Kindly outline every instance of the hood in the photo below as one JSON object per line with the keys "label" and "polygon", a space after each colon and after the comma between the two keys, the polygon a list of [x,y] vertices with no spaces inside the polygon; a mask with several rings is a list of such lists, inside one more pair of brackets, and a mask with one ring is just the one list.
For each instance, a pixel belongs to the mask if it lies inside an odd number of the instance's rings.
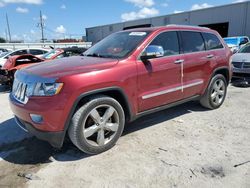
{"label": "hood", "polygon": [[50,77],[57,78],[70,75],[88,72],[101,70],[109,68],[117,64],[118,60],[116,59],[99,58],[95,57],[77,56],[73,57],[63,58],[62,59],[54,60],[49,62],[36,64],[23,69],[25,72],[37,75],[44,77]]}
{"label": "hood", "polygon": [[250,53],[237,53],[233,55],[232,58],[233,62],[250,62]]}

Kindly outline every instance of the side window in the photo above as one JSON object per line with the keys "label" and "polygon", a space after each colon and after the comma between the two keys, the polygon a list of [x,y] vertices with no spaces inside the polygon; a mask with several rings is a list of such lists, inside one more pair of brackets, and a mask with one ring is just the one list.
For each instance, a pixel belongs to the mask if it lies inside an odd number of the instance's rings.
{"label": "side window", "polygon": [[170,32],[165,32],[158,35],[150,44],[151,45],[155,45],[162,46],[164,50],[164,56],[167,56],[179,54],[179,44],[178,39],[177,32],[173,31],[168,31]]}
{"label": "side window", "polygon": [[41,50],[40,50],[33,49],[29,50],[29,53],[33,55],[41,55],[45,53],[45,51]]}
{"label": "side window", "polygon": [[194,52],[205,51],[205,46],[204,41],[201,35],[202,34],[198,32],[186,31],[181,31],[182,40],[183,48],[184,53],[189,53]]}
{"label": "side window", "polygon": [[22,55],[27,54],[27,50],[19,50],[17,51],[12,53],[11,56],[18,55]]}
{"label": "side window", "polygon": [[216,35],[209,33],[202,33],[203,36],[205,40],[206,45],[206,49],[209,50],[218,49],[223,48],[223,45],[222,44]]}

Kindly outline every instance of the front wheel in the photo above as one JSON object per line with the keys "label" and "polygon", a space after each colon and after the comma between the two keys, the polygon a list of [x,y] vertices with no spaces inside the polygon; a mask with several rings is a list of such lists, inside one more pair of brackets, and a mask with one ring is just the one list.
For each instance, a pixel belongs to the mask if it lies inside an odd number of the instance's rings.
{"label": "front wheel", "polygon": [[225,99],[227,91],[227,84],[226,80],[224,76],[220,74],[218,74],[214,76],[210,82],[210,83],[205,93],[202,97],[200,101],[201,105],[206,108],[212,109],[216,109],[220,107],[223,103]]}
{"label": "front wheel", "polygon": [[123,109],[121,105],[114,99],[110,97],[101,95],[90,98],[90,100],[80,108],[76,112],[73,117],[69,129],[68,133],[71,140],[78,148],[84,152],[91,154],[97,154],[105,151],[113,147],[121,135],[122,134],[125,122],[125,117]]}

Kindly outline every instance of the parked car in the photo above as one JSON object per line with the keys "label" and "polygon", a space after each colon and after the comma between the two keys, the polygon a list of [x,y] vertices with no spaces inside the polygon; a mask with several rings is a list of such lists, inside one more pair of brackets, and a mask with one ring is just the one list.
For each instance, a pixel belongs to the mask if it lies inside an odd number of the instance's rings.
{"label": "parked car", "polygon": [[0,48],[0,55],[2,55],[2,53],[9,52],[9,50],[4,48]]}
{"label": "parked car", "polygon": [[237,53],[232,56],[233,74],[233,79],[231,80],[236,81],[245,82],[245,84],[250,84],[250,43],[244,45]]}
{"label": "parked car", "polygon": [[65,57],[76,56],[81,54],[87,50],[86,48],[70,47],[68,48],[62,48],[54,49],[47,53],[42,56],[41,59],[45,60],[49,60],[58,59]]}
{"label": "parked car", "polygon": [[83,56],[58,59],[50,63],[42,63],[22,69],[16,72],[13,90],[9,96],[11,109],[15,115],[16,122],[20,127],[41,139],[47,141],[55,147],[61,147],[67,133],[72,142],[81,150],[87,153],[96,154],[103,152],[113,147],[121,135],[126,122],[132,121],[141,116],[177,105],[188,101],[197,100],[205,107],[211,109],[217,109],[223,104],[227,91],[227,87],[231,77],[231,51],[217,32],[208,28],[174,25],[162,27],[133,29],[112,34],[86,51]]}
{"label": "parked car", "polygon": [[16,55],[20,55],[29,54],[36,55],[34,56],[40,57],[49,51],[48,49],[18,49],[20,50],[16,50],[12,52],[10,52],[1,57],[0,58],[0,70],[1,68],[5,63],[9,57]]}
{"label": "parked car", "polygon": [[228,46],[234,54],[235,53],[243,46],[241,45],[243,45],[249,42],[249,38],[246,36],[237,36],[235,37],[230,37],[224,38],[224,39]]}
{"label": "parked car", "polygon": [[49,52],[45,54],[40,58],[30,54],[12,56],[8,58],[6,62],[1,69],[0,74],[0,84],[5,85],[12,85],[14,77],[14,75],[16,71],[25,67],[30,66],[37,63],[53,61],[51,60],[56,59],[61,59],[59,58],[74,56],[82,54],[87,49],[83,48],[61,48],[63,49],[58,49],[52,50]]}

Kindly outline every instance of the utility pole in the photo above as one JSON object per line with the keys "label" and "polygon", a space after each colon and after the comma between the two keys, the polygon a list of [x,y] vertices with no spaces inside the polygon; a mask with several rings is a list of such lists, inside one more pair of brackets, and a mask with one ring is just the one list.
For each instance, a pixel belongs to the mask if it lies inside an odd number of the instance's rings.
{"label": "utility pole", "polygon": [[41,29],[42,39],[41,40],[43,44],[45,42],[44,33],[44,21],[42,16],[42,12],[40,10],[40,24],[39,25]]}
{"label": "utility pole", "polygon": [[6,12],[6,20],[8,32],[9,38],[9,42],[11,42],[11,35],[9,23],[8,16]]}
{"label": "utility pole", "polygon": [[7,43],[8,39],[7,29],[5,29],[5,36],[6,41]]}

